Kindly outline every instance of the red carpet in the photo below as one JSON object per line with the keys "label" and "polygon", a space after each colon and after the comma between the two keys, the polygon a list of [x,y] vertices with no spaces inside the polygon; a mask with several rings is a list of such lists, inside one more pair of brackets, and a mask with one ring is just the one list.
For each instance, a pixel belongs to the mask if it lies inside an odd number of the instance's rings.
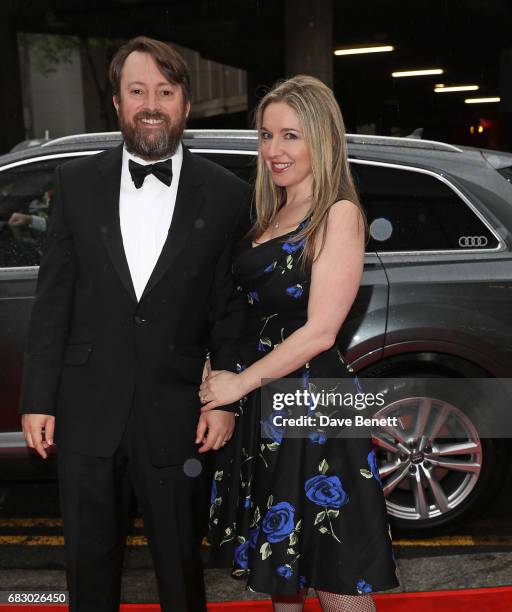
{"label": "red carpet", "polygon": [[[374,596],[378,612],[466,612],[470,610],[477,612],[510,612],[512,608],[512,586],[487,588],[392,594]],[[220,603],[212,603],[208,605],[208,612],[233,612],[240,609],[246,612],[271,612],[270,600],[240,601]],[[29,611],[38,612],[55,612],[59,610],[66,610],[67,606],[12,606],[0,604],[0,609],[4,610],[11,609],[15,612]],[[154,604],[123,604],[120,612],[160,612],[159,606]],[[320,608],[316,599],[311,598],[306,601],[304,612],[320,612]]]}

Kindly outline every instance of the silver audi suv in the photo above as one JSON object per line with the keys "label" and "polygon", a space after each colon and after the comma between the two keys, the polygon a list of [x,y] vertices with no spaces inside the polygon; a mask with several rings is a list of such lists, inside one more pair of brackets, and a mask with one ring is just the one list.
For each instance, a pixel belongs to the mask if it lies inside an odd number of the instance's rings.
{"label": "silver audi suv", "polygon": [[[392,522],[401,529],[420,532],[444,529],[485,507],[511,472],[509,457],[510,441],[502,436],[484,434],[479,416],[486,406],[476,403],[472,418],[441,382],[457,379],[512,379],[512,154],[408,138],[347,135],[350,162],[370,227],[362,286],[337,342],[360,377],[408,380],[424,378],[439,382],[423,394],[396,400],[391,396],[384,413],[400,415],[400,427],[375,432],[380,473]],[[121,143],[119,132],[63,137],[0,156],[0,462],[2,478],[53,476],[52,462],[44,463],[25,448],[17,413],[23,349],[53,194],[53,168],[72,158],[92,155]],[[254,178],[257,140],[255,131],[187,130],[184,143],[194,152],[219,163],[250,182]]]}

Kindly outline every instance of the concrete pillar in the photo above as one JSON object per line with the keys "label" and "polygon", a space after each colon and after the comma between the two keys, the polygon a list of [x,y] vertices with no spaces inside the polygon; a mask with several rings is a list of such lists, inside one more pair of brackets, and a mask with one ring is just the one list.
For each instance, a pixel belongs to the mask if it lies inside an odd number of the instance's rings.
{"label": "concrete pillar", "polygon": [[500,61],[500,81],[499,88],[501,101],[500,102],[502,129],[502,148],[508,151],[512,151],[512,48],[502,50]]}
{"label": "concrete pillar", "polygon": [[25,135],[23,119],[23,106],[21,88],[20,65],[18,51],[16,26],[10,8],[11,3],[0,2],[0,56],[2,60],[0,64],[0,116],[2,120],[2,126],[0,130],[0,154],[6,153],[16,144],[25,139]]}
{"label": "concrete pillar", "polygon": [[332,0],[286,0],[285,13],[286,59],[286,76],[293,76],[297,74],[306,74],[317,77],[330,87],[333,87],[333,46],[332,23],[333,15]]}

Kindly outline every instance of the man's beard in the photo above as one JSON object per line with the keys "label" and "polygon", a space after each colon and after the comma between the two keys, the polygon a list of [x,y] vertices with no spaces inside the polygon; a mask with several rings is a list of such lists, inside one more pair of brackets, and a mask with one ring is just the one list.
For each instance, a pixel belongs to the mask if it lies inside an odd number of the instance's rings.
{"label": "man's beard", "polygon": [[[160,112],[141,111],[135,114],[131,122],[125,119],[121,104],[118,116],[119,124],[124,140],[126,148],[129,152],[140,157],[145,160],[152,161],[172,156],[181,140],[186,123],[186,116],[185,112],[173,122],[168,114]],[[142,119],[151,119],[164,121],[160,128],[145,128]]]}

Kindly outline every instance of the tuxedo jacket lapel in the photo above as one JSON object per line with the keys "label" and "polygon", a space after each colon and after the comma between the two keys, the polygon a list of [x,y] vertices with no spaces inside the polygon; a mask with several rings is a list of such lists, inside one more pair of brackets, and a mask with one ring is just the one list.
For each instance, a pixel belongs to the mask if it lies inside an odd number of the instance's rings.
{"label": "tuxedo jacket lapel", "polygon": [[141,302],[145,297],[163,277],[185,244],[189,233],[198,219],[203,203],[202,188],[201,190],[202,180],[195,168],[196,166],[194,157],[183,145],[183,159],[174,211],[168,234],[161,253],[141,297]]}
{"label": "tuxedo jacket lapel", "polygon": [[137,301],[136,295],[124,249],[120,223],[119,208],[119,202],[123,144],[104,153],[99,165],[99,177],[96,185],[97,199],[99,205],[101,218],[100,223],[101,235],[114,267],[123,285],[133,300]]}

